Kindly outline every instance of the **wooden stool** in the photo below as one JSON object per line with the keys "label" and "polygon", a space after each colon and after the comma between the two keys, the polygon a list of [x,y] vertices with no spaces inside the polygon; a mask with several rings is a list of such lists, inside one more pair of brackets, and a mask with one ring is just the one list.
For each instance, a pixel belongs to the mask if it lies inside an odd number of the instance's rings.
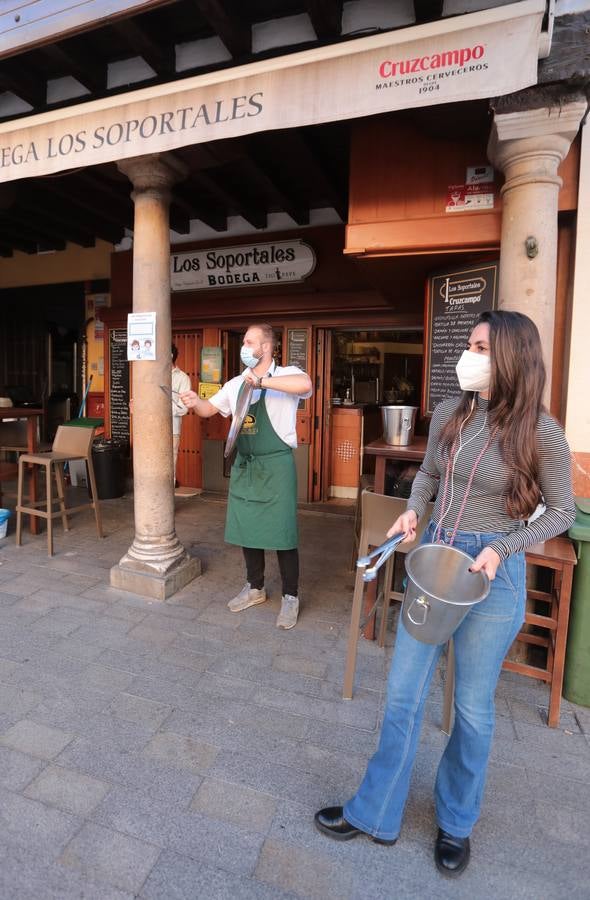
{"label": "wooden stool", "polygon": [[[559,724],[566,646],[574,565],[578,562],[574,547],[569,538],[557,537],[531,547],[525,553],[527,564],[547,569],[552,573],[552,586],[547,592],[527,588],[527,599],[546,604],[544,613],[525,612],[525,625],[532,625],[545,630],[545,634],[534,634],[521,630],[515,639],[528,644],[546,648],[546,658],[545,667],[534,666],[526,663],[505,659],[501,668],[547,682],[550,686],[548,726],[555,729]],[[451,656],[449,654],[443,718],[443,731],[449,733],[454,685],[454,673]]]}
{"label": "wooden stool", "polygon": [[[94,509],[98,535],[103,537],[100,509],[91,452],[94,429],[90,428],[59,426],[50,453],[24,454],[20,456],[18,467],[18,484],[16,542],[17,546],[21,546],[23,513],[46,519],[47,529],[48,556],[53,556],[53,518],[61,516],[64,531],[69,531],[67,514],[90,506]],[[75,459],[83,459],[87,463],[92,501],[65,510],[63,471],[64,463]],[[46,500],[33,503],[29,506],[23,506],[24,465],[44,466],[46,476]],[[52,487],[53,475],[56,481],[57,498],[53,498]],[[59,510],[53,511],[53,504],[59,502]]]}

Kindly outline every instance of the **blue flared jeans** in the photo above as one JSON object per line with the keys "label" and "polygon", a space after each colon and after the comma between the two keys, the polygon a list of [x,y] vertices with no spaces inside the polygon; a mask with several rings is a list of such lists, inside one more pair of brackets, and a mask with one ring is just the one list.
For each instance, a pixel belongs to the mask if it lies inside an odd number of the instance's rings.
{"label": "blue flared jeans", "polygon": [[[438,768],[435,787],[435,809],[439,827],[457,837],[468,837],[479,816],[495,722],[495,691],[504,657],[524,621],[526,589],[524,553],[518,553],[500,563],[487,598],[471,609],[454,634],[455,670],[454,726]],[[400,617],[388,682],[385,712],[378,748],[370,761],[358,792],[344,807],[345,820],[366,833],[387,840],[395,839],[399,835],[428,692],[443,645],[429,645],[418,641],[407,632]],[[493,533],[458,532],[453,545],[474,558],[499,535]],[[422,544],[435,540],[432,522],[424,533]],[[448,544],[452,532],[441,532],[441,539]]]}

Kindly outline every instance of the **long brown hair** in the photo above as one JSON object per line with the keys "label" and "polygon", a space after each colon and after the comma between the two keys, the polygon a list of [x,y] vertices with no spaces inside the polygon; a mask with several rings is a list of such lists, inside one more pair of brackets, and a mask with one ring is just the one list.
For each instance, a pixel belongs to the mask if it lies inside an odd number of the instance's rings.
{"label": "long brown hair", "polygon": [[[502,310],[485,312],[479,318],[477,324],[488,323],[490,330],[490,352],[491,372],[488,407],[489,429],[498,435],[500,451],[510,472],[505,500],[506,510],[510,517],[520,519],[528,518],[541,500],[539,485],[539,458],[536,433],[540,414],[544,410],[542,398],[546,377],[539,331],[529,316],[516,312]],[[440,440],[443,452],[449,454],[462,422],[467,421],[475,414],[474,392],[468,391],[463,393],[456,410],[442,429]]]}

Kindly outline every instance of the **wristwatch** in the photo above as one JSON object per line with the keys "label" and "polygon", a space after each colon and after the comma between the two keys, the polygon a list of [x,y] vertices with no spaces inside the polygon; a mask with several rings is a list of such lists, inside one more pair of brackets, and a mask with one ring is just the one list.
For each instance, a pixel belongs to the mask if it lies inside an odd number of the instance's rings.
{"label": "wristwatch", "polygon": [[257,376],[257,379],[256,388],[259,389],[261,388],[261,383],[264,376]]}

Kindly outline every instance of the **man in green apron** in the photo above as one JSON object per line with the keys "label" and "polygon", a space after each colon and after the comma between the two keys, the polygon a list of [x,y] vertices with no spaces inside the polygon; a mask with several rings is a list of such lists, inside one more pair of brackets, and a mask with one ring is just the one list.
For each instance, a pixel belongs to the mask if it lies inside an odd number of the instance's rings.
{"label": "man in green apron", "polygon": [[203,417],[209,417],[219,412],[224,416],[234,415],[240,394],[247,382],[256,388],[237,440],[237,453],[231,472],[225,534],[225,541],[242,547],[246,565],[247,581],[243,589],[227,605],[233,613],[267,601],[264,583],[264,550],[276,550],[282,579],[282,601],[276,627],[287,629],[296,625],[299,610],[298,581],[297,485],[293,449],[297,446],[296,418],[299,399],[311,396],[312,386],[309,376],[296,366],[279,367],[273,361],[274,337],[271,325],[252,325],[245,334],[240,356],[246,368],[242,374],[230,380],[209,400],[204,400],[191,390],[181,394],[182,402]]}

